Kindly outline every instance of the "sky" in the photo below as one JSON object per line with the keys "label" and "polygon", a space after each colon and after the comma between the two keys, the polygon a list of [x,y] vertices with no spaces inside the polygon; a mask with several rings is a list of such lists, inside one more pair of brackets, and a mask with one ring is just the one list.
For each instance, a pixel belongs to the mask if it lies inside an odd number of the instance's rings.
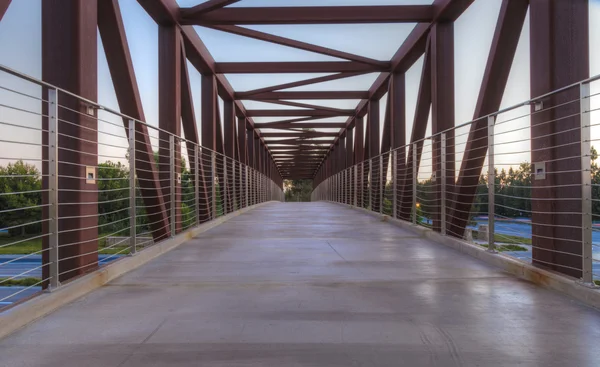
{"label": "sky", "polygon": [[[472,118],[501,2],[497,0],[475,0],[474,4],[455,22],[455,120],[457,125],[470,121]],[[398,24],[310,25],[275,25],[247,26],[253,29],[382,60],[389,60],[415,25],[410,23]],[[158,124],[158,27],[135,0],[119,0],[147,122],[154,127]],[[14,0],[0,24],[0,63],[37,78],[41,78],[41,0]],[[216,61],[335,61],[335,58],[246,38],[200,27],[195,28]],[[529,99],[529,25],[527,16],[502,103],[502,109]],[[302,6],[431,4],[431,0],[268,0],[243,0],[232,6]],[[102,113],[100,144],[100,150],[105,159],[122,160],[125,145],[124,132],[117,117]],[[243,91],[318,76],[326,74],[239,74],[226,76],[236,91]],[[3,108],[1,101],[10,97],[11,104],[39,113],[39,104],[26,97],[15,97],[13,93],[0,89],[0,121],[18,121],[29,126],[39,128],[39,116]],[[600,74],[600,36],[600,0],[590,0],[590,75]],[[100,39],[98,45],[98,103],[119,110]],[[503,141],[519,140],[528,133],[528,108],[524,107],[501,115],[499,121],[515,119],[498,126],[498,132],[517,130],[502,136]],[[357,77],[296,88],[294,90],[367,90],[378,75],[373,73]],[[406,74],[406,131],[410,138],[422,63],[422,57]],[[529,159],[527,152],[516,156],[508,153],[529,150],[528,140],[498,146],[499,163],[508,165]],[[15,144],[0,143],[0,163],[11,154],[26,158],[39,156],[37,149],[24,148]],[[21,141],[39,144],[39,134],[32,134],[33,130],[24,130],[0,124],[0,137],[8,134]],[[38,88],[0,73],[0,86],[9,87],[38,97],[42,94]],[[197,121],[200,122],[200,74],[188,63]],[[301,101],[339,108],[354,108],[359,101]],[[282,109],[287,107],[258,102],[244,101],[248,109]],[[457,160],[461,158],[466,134],[457,139]],[[200,0],[178,0],[181,7],[199,4]],[[272,121],[279,118],[255,118],[256,123]],[[382,118],[386,107],[385,97],[380,102]],[[600,98],[593,98],[592,107],[600,107]],[[593,129],[593,139],[600,139],[600,131]],[[600,85],[593,83],[592,92],[600,92]],[[457,135],[465,134],[469,128],[457,129]],[[345,118],[333,118],[326,121],[343,122]],[[427,134],[431,134],[430,121]]]}

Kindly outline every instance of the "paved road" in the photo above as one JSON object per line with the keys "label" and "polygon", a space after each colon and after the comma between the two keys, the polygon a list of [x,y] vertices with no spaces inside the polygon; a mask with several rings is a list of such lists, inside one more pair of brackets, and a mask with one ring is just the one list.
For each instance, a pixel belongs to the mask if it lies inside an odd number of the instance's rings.
{"label": "paved road", "polygon": [[[31,277],[42,279],[42,260],[41,255],[32,255],[28,256],[22,255],[0,255],[0,278],[13,278],[17,279]],[[8,305],[30,296],[42,289],[39,287],[33,287],[26,289],[23,287],[8,287],[0,286],[0,307]],[[111,256],[113,255],[99,255],[100,264],[104,264],[117,259],[122,255]]]}
{"label": "paved road", "polygon": [[85,297],[32,324],[0,342],[0,365],[11,366],[109,367],[160,366],[344,366],[599,366],[600,313],[562,295],[539,288],[453,250],[433,243],[355,210],[328,203],[269,203],[213,229]]}

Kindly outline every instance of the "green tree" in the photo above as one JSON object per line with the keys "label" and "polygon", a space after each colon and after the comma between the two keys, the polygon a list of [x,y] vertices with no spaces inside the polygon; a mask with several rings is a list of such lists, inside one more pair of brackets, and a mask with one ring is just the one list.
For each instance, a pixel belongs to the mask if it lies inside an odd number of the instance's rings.
{"label": "green tree", "polygon": [[11,235],[17,235],[36,234],[41,232],[42,208],[42,195],[41,191],[42,187],[41,175],[38,169],[33,165],[25,163],[21,160],[14,163],[10,163],[5,167],[0,167],[0,229],[5,228],[16,227],[8,230]]}
{"label": "green tree", "polygon": [[129,169],[120,162],[116,162],[107,161],[98,165],[98,178],[97,182],[99,194],[98,194],[99,232],[109,234],[121,231],[129,227],[129,213],[128,209],[130,205],[129,180]]}
{"label": "green tree", "polygon": [[313,180],[284,180],[285,194],[285,202],[296,202],[298,201],[303,202],[307,202],[311,201],[311,193],[313,189]]}

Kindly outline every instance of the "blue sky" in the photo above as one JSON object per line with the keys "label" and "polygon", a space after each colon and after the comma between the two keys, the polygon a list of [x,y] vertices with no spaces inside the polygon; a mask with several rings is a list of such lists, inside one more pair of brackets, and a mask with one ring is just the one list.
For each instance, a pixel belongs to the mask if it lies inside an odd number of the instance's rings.
{"label": "blue sky", "polygon": [[[500,5],[500,0],[478,0],[455,22],[456,124],[469,121],[472,117]],[[254,29],[384,60],[389,59],[413,28],[415,24],[380,24],[376,25],[328,25],[250,26]],[[127,35],[147,121],[150,125],[157,125],[158,107],[158,54],[157,26],[138,4],[136,0],[120,0]],[[14,0],[0,24],[0,63],[35,77],[41,77],[40,0]],[[199,27],[195,28],[217,61],[330,61],[334,58],[228,34]],[[529,99],[529,25],[526,21],[502,105],[504,107]],[[243,0],[233,6],[287,6],[430,4],[431,0],[327,0]],[[317,76],[322,74],[287,74],[270,75],[226,75],[234,88],[240,91]],[[600,44],[600,0],[591,0],[590,7],[591,75],[600,74],[600,47],[594,45]],[[99,44],[99,103],[118,109],[117,103],[100,41]],[[378,75],[369,74],[363,76],[297,88],[298,90],[367,89]],[[410,135],[422,62],[421,58],[407,73],[407,130]],[[200,75],[189,65],[197,117],[199,122]],[[307,101],[340,108],[355,108],[357,101]],[[286,107],[256,102],[245,102],[248,108],[269,108],[280,109]],[[190,6],[201,2],[197,0],[178,0],[180,6]],[[528,112],[523,109],[507,114],[501,118],[507,119]],[[518,127],[529,122],[525,118],[510,125]],[[11,78],[0,76],[0,82],[15,83]],[[0,109],[0,118],[10,116],[8,112]],[[268,122],[273,118],[257,118],[256,122]],[[385,97],[381,103],[382,115],[385,108]],[[345,121],[341,118],[328,121]],[[110,116],[104,117],[112,121]]]}

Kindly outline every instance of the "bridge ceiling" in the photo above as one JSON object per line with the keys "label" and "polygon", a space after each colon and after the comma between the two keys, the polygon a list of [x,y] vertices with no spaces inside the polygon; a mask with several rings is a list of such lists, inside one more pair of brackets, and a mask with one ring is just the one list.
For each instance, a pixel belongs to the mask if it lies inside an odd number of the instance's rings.
{"label": "bridge ceiling", "polygon": [[312,178],[327,156],[355,122],[366,114],[369,100],[379,100],[388,90],[391,73],[406,71],[424,52],[430,27],[438,20],[457,17],[474,0],[294,0],[286,1],[254,0],[177,0],[162,0],[158,1],[138,0],[157,22],[178,23],[183,31],[187,51],[192,45],[195,50],[187,53],[188,59],[202,72],[216,73],[222,98],[235,100],[236,116],[246,118],[248,126],[265,145],[283,178]]}

